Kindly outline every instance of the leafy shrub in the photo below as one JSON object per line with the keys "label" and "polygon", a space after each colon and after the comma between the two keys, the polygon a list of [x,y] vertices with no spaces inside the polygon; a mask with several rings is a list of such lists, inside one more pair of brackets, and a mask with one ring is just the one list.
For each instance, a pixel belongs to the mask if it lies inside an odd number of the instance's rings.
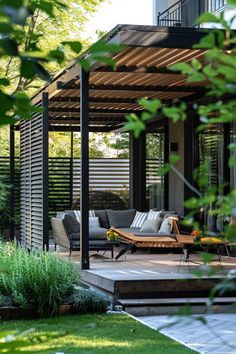
{"label": "leafy shrub", "polygon": [[72,304],[78,313],[102,313],[106,311],[108,306],[108,299],[104,296],[101,295],[94,291],[89,289],[79,288],[66,300],[67,304]]}
{"label": "leafy shrub", "polygon": [[51,315],[57,313],[60,304],[62,304],[64,298],[74,293],[74,284],[78,282],[78,270],[70,261],[64,261],[49,253],[43,252],[29,252],[24,249],[18,248],[12,244],[0,242],[0,257],[8,267],[8,273],[0,273],[0,292],[4,295],[9,296],[15,304],[24,309],[33,308],[41,315]]}

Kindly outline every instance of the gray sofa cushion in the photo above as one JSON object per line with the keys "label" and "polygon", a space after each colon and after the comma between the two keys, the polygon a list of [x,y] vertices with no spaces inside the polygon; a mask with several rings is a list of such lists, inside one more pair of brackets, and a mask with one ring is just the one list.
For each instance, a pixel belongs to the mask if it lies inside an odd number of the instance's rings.
{"label": "gray sofa cushion", "polygon": [[[99,227],[98,228],[94,227],[89,229],[89,239],[92,240],[106,240],[107,238],[107,234],[106,236],[107,229]],[[70,239],[75,240],[80,240],[80,233],[78,232],[79,233],[74,233],[70,234]]]}
{"label": "gray sofa cushion", "polygon": [[80,231],[80,225],[76,218],[70,213],[65,213],[62,219],[63,224],[66,231],[69,237],[73,233],[79,233]]}
{"label": "gray sofa cushion", "polygon": [[136,211],[135,209],[123,210],[120,211],[116,210],[112,210],[108,209],[107,212],[109,223],[111,227],[123,228],[124,227],[130,227],[134,218]]}
{"label": "gray sofa cushion", "polygon": [[160,227],[162,220],[163,219],[159,217],[155,219],[147,219],[142,226],[140,231],[143,232],[152,232],[157,233]]}
{"label": "gray sofa cushion", "polygon": [[106,236],[107,230],[106,228],[96,227],[98,228],[94,227],[89,229],[89,239],[97,240],[101,239],[99,240],[106,240],[107,238],[107,234]]}
{"label": "gray sofa cushion", "polygon": [[95,210],[95,214],[98,218],[99,216],[99,222],[101,227],[108,229],[110,228],[109,219],[108,221],[107,211],[105,210]]}

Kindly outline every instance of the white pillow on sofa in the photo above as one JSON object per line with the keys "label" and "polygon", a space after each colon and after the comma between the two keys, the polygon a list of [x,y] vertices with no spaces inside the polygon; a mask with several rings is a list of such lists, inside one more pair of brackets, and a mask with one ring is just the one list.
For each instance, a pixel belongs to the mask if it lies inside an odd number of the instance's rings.
{"label": "white pillow on sofa", "polygon": [[159,229],[160,225],[162,221],[162,218],[157,218],[153,219],[148,219],[144,222],[142,227],[140,231],[141,232],[153,233],[157,233]]}
{"label": "white pillow on sofa", "polygon": [[169,234],[167,235],[171,234],[172,229],[173,225],[173,219],[170,217],[166,217],[161,224],[160,228],[158,232],[158,234]]}
{"label": "white pillow on sofa", "polygon": [[[81,217],[81,213],[80,210],[74,210],[74,215],[75,213],[76,218],[80,224]],[[89,217],[96,217],[95,212],[94,210],[89,210]]]}
{"label": "white pillow on sofa", "polygon": [[150,220],[156,219],[160,217],[161,211],[155,211],[151,209],[150,209],[147,216],[147,219]]}
{"label": "white pillow on sofa", "polygon": [[131,225],[130,228],[140,228],[142,227],[144,223],[147,218],[147,213],[143,212],[136,211],[135,216]]}
{"label": "white pillow on sofa", "polygon": [[89,217],[89,228],[98,228],[100,227],[99,218],[100,217]]}

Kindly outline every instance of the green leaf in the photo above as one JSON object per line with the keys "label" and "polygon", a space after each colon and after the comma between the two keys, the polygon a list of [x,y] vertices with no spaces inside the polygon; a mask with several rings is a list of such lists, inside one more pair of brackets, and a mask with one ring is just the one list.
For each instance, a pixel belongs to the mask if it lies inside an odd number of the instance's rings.
{"label": "green leaf", "polygon": [[170,154],[169,156],[169,160],[170,164],[174,165],[180,160],[180,156],[177,154]]}
{"label": "green leaf", "polygon": [[90,68],[90,64],[88,60],[86,59],[78,59],[78,63],[83,69],[84,70],[87,72],[88,72]]}
{"label": "green leaf", "polygon": [[154,114],[155,113],[157,113],[157,111],[160,107],[161,105],[161,101],[158,99],[151,99],[151,100],[144,98],[142,98],[138,100],[138,103],[144,107],[145,109]]}
{"label": "green leaf", "polygon": [[93,59],[99,62],[104,63],[110,66],[114,69],[115,67],[115,61],[111,58],[110,57],[102,56],[95,55],[94,54]]}
{"label": "green leaf", "polygon": [[76,41],[65,41],[61,43],[64,45],[68,45],[71,49],[73,51],[77,54],[79,54],[81,52],[82,48],[82,46],[80,42]]}
{"label": "green leaf", "polygon": [[233,155],[232,157],[231,155],[228,161],[228,166],[231,167],[235,167],[236,165],[236,155]]}
{"label": "green leaf", "polygon": [[13,32],[13,28],[10,24],[1,22],[0,25],[0,33],[8,33]]}
{"label": "green leaf", "polygon": [[207,13],[209,12],[205,13],[199,16],[199,18],[197,20],[197,24],[208,23],[217,23],[219,22],[219,18],[215,15],[212,13]]}
{"label": "green leaf", "polygon": [[55,60],[59,63],[62,63],[65,59],[65,55],[63,51],[59,49],[55,50],[51,50],[48,54],[48,59],[51,60]]}
{"label": "green leaf", "polygon": [[202,64],[201,63],[198,59],[194,58],[192,61],[192,67],[196,70],[200,70],[202,68]]}
{"label": "green leaf", "polygon": [[4,78],[0,78],[0,85],[5,86],[9,86],[10,85],[10,81],[8,79]]}
{"label": "green leaf", "polygon": [[0,55],[6,55],[13,56],[18,56],[18,48],[17,44],[14,40],[5,38],[7,39],[1,39],[0,42]]}
{"label": "green leaf", "polygon": [[207,49],[214,48],[215,46],[215,36],[213,32],[210,32],[210,33],[203,37],[197,44],[193,45],[193,48],[203,49]]}
{"label": "green leaf", "polygon": [[37,72],[36,64],[31,61],[26,59],[22,59],[21,63],[20,72],[22,76],[28,79],[30,79],[36,76]]}
{"label": "green leaf", "polygon": [[19,8],[18,9],[22,6],[23,6],[23,0],[1,0],[1,6],[7,6],[15,8]]}
{"label": "green leaf", "polygon": [[198,199],[196,198],[191,198],[189,199],[184,202],[184,206],[189,209],[194,209],[198,208],[199,204]]}
{"label": "green leaf", "polygon": [[173,71],[179,71],[184,74],[191,74],[193,70],[190,64],[186,63],[185,63],[181,62],[183,63],[178,63],[170,66],[167,68]]}
{"label": "green leaf", "polygon": [[42,80],[50,82],[51,80],[51,76],[47,70],[45,69],[44,68],[41,64],[37,63],[36,64],[37,74]]}
{"label": "green leaf", "polygon": [[51,17],[55,17],[54,14],[54,10],[53,3],[49,1],[41,0],[37,2],[37,8],[39,8],[40,9]]}

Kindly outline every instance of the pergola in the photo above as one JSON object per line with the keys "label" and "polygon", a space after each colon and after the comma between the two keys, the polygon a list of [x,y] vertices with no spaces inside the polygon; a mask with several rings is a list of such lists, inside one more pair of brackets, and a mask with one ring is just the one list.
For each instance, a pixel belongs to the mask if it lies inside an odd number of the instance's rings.
{"label": "pergola", "polygon": [[[112,56],[116,64],[116,70],[99,62],[95,62],[87,73],[75,62],[66,68],[48,85],[42,88],[33,98],[33,103],[44,108],[43,112],[35,114],[31,121],[21,121],[20,126],[21,152],[20,156],[21,164],[20,187],[21,241],[24,246],[30,249],[48,249],[48,134],[49,130],[58,131],[81,131],[81,137],[81,266],[83,270],[89,268],[88,214],[89,208],[89,157],[88,153],[89,137],[89,132],[110,132],[120,130],[125,122],[125,115],[132,112],[139,113],[143,110],[137,103],[137,99],[144,97],[151,99],[158,98],[168,105],[175,100],[184,100],[189,102],[189,108],[194,101],[203,99],[205,94],[204,85],[187,83],[184,75],[169,70],[167,66],[179,62],[190,62],[194,57],[203,62],[206,49],[192,49],[193,44],[197,43],[204,35],[201,29],[173,27],[169,28],[163,27],[127,25],[118,25],[103,38],[104,41],[124,45],[124,49]],[[131,206],[140,210],[144,209],[145,189],[145,158],[144,133],[136,140],[130,133],[130,194]],[[185,160],[191,172],[193,167],[192,152],[192,139],[194,128],[193,120],[187,120],[185,127],[185,144],[189,144]],[[160,121],[164,118],[157,116],[153,121]],[[81,56],[86,57],[90,55],[89,50]],[[11,147],[14,142],[14,137],[11,133]],[[12,162],[12,174],[15,169]],[[168,144],[166,150],[167,154],[169,150]]]}

